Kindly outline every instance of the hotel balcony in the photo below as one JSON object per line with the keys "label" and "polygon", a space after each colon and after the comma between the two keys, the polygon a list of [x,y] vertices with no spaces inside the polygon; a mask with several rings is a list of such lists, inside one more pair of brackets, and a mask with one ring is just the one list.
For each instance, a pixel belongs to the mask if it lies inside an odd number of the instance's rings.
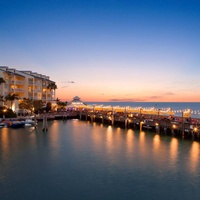
{"label": "hotel balcony", "polygon": [[14,92],[24,92],[24,89],[18,88],[13,89]]}
{"label": "hotel balcony", "polygon": [[12,80],[8,83],[18,85],[24,85],[25,84],[24,81],[16,80],[17,81]]}
{"label": "hotel balcony", "polygon": [[15,84],[22,85],[26,84],[23,82],[25,81],[21,81],[17,80],[16,82],[15,80]]}
{"label": "hotel balcony", "polygon": [[[39,82],[34,82],[34,85],[37,86],[41,86],[43,84]],[[28,83],[29,85],[33,85],[33,81],[29,81]]]}
{"label": "hotel balcony", "polygon": [[39,89],[34,89],[33,91],[37,93],[41,93],[41,90]]}
{"label": "hotel balcony", "polygon": [[41,82],[34,82],[34,85],[39,86],[43,85],[42,84]]}

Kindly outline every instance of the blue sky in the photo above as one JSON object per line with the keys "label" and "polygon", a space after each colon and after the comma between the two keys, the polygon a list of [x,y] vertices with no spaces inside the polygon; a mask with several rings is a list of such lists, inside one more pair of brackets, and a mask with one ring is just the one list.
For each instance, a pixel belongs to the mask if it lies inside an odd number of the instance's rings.
{"label": "blue sky", "polygon": [[85,101],[200,101],[200,81],[199,77],[200,71],[200,0],[194,0],[127,0],[39,0],[0,0],[0,65],[4,65],[18,69],[26,69],[50,76],[58,84],[57,97],[63,100],[71,100],[73,96],[78,95]]}

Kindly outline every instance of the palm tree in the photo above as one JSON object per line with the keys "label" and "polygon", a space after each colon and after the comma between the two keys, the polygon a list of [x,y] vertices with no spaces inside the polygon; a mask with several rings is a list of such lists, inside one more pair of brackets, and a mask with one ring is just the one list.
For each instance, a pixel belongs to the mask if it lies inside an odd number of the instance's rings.
{"label": "palm tree", "polygon": [[11,93],[9,94],[6,96],[5,95],[5,100],[8,101],[12,102],[11,103],[11,107],[12,109],[13,101],[17,99],[18,99],[18,94],[14,94],[16,93],[12,94]]}
{"label": "palm tree", "polygon": [[0,78],[0,85],[3,83],[5,83],[5,81],[1,76]]}
{"label": "palm tree", "polygon": [[[0,78],[0,85],[4,83],[5,83],[5,81],[1,76]],[[0,95],[0,102],[4,102],[4,96]],[[0,90],[3,91],[3,89]]]}
{"label": "palm tree", "polygon": [[59,102],[60,102],[60,99],[59,98],[55,98],[57,99],[54,101]]}
{"label": "palm tree", "polygon": [[2,95],[0,95],[0,101],[4,102],[2,101],[4,101],[4,96]]}
{"label": "palm tree", "polygon": [[5,100],[4,101],[4,96],[2,95],[0,95],[0,102],[4,102]]}
{"label": "palm tree", "polygon": [[55,98],[55,90],[57,89],[57,85],[54,83],[56,82],[52,82],[48,84],[47,89],[54,90],[54,100]]}

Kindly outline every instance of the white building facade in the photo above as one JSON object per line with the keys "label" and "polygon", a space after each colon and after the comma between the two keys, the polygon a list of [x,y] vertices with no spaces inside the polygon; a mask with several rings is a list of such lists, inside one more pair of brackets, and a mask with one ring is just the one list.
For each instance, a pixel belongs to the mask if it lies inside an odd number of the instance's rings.
{"label": "white building facade", "polygon": [[[55,95],[54,92],[56,92],[47,86],[50,84],[55,83],[54,81],[50,80],[50,77],[45,75],[39,74],[35,72],[29,71],[25,71],[17,70],[13,68],[9,68],[6,66],[0,66],[0,77],[1,79],[2,77],[5,82],[0,85],[0,95],[4,97],[8,95],[9,94],[15,94],[17,95],[19,100],[25,98],[35,100],[41,100],[45,103],[50,102],[54,99],[55,99]],[[8,102],[0,102],[0,105],[4,105],[8,104]],[[15,111],[18,101],[15,101],[14,104],[15,104],[15,108],[13,108]]]}

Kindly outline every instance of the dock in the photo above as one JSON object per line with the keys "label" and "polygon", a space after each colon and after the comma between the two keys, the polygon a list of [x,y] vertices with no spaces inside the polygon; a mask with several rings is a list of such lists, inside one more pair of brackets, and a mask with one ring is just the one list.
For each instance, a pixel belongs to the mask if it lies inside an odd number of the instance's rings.
{"label": "dock", "polygon": [[187,138],[195,140],[200,140],[200,118],[192,118],[188,110],[184,111],[181,116],[175,116],[173,111],[170,109],[161,110],[163,109],[152,109],[136,108],[124,107],[102,106],[86,106],[82,107],[74,107],[69,109],[65,111],[57,112],[43,113],[36,116],[37,121],[43,121],[44,115],[46,115],[47,120],[59,120],[78,119],[83,121],[87,121],[99,123],[106,125],[111,125],[115,127],[120,127],[125,129],[130,128],[134,130],[141,130],[139,131],[147,130],[153,132],[167,135],[171,135],[177,137]]}

